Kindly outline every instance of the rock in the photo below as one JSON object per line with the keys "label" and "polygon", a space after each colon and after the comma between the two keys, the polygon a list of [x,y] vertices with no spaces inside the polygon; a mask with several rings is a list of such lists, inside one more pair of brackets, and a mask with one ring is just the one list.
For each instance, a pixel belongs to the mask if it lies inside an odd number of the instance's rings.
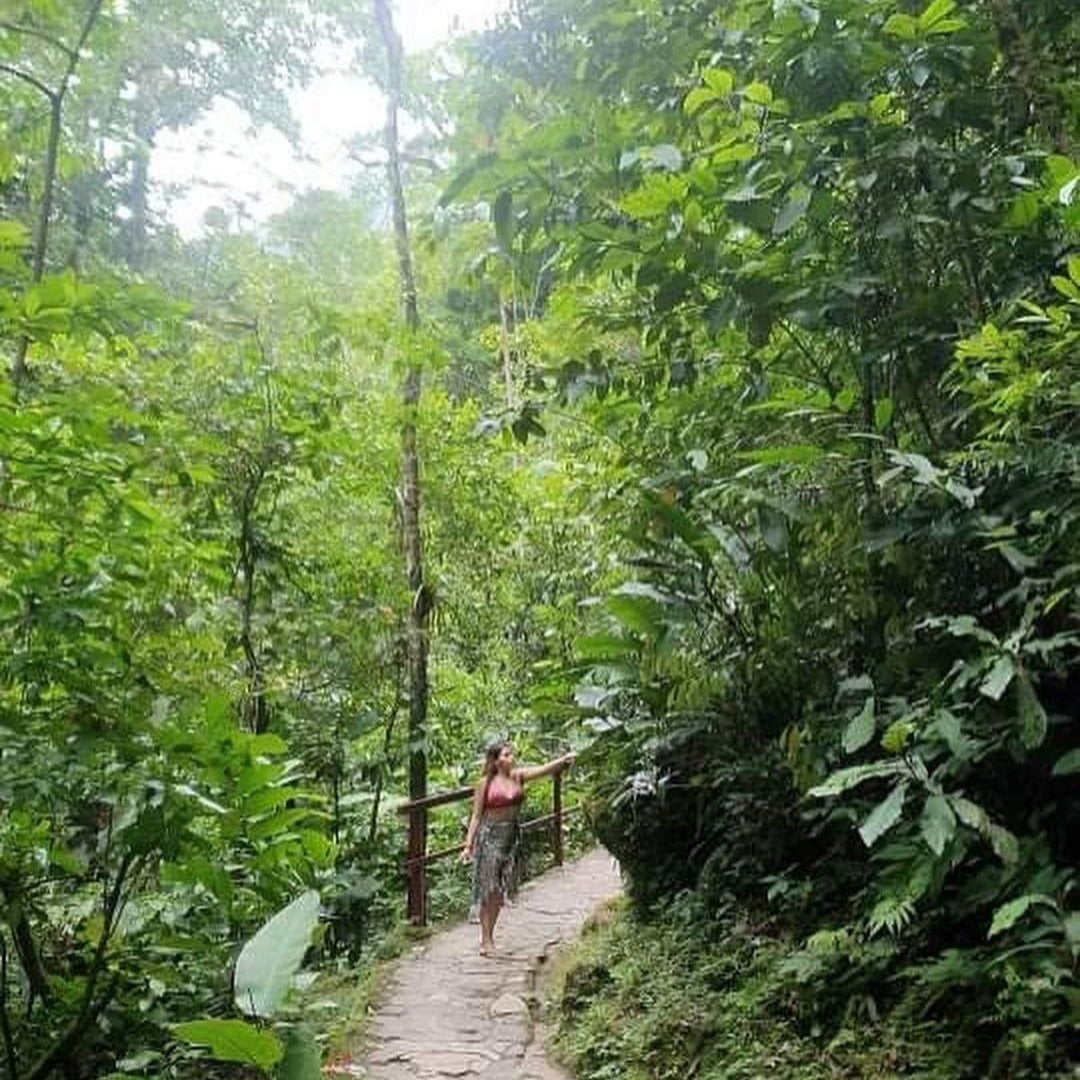
{"label": "rock", "polygon": [[522,998],[514,994],[503,994],[493,1001],[489,1009],[490,1015],[494,1017],[509,1016],[523,1016],[528,1014],[528,1006]]}

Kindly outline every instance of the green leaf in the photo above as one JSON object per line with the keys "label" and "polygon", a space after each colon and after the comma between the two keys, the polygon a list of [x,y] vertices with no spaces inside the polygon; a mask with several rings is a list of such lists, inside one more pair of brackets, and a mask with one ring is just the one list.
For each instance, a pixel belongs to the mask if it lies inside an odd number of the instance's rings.
{"label": "green leaf", "polygon": [[248,829],[248,835],[254,840],[265,840],[289,831],[298,824],[312,816],[313,811],[305,807],[295,807],[282,810],[270,816],[251,824]]}
{"label": "green leaf", "polygon": [[1017,684],[1019,713],[1019,731],[1022,744],[1028,749],[1034,749],[1043,744],[1047,733],[1048,721],[1045,709],[1040,701],[1030,680],[1026,674],[1021,674]]}
{"label": "green leaf", "polygon": [[1018,843],[1014,835],[1006,829],[993,823],[983,807],[963,797],[947,796],[948,802],[961,822],[989,840],[995,853],[1005,864],[1010,865],[1016,862],[1019,852]]}
{"label": "green leaf", "polygon": [[291,981],[301,964],[319,920],[320,908],[319,894],[313,890],[305,893],[275,915],[245,944],[238,958],[234,975],[234,997],[237,1008],[248,1015],[268,1018],[280,1007],[290,989]]}
{"label": "green leaf", "polygon": [[620,636],[604,634],[595,634],[579,638],[575,645],[575,653],[581,660],[588,661],[620,660],[635,656],[639,649],[634,641]]}
{"label": "green leaf", "polygon": [[895,786],[886,798],[876,806],[859,829],[860,836],[867,847],[871,847],[881,836],[895,825],[900,819],[906,797],[907,785],[906,781]]}
{"label": "green leaf", "polygon": [[310,1029],[301,1024],[290,1028],[286,1036],[284,1056],[276,1072],[276,1080],[322,1080],[322,1069],[321,1057],[318,1046]]}
{"label": "green leaf", "polygon": [[717,168],[750,160],[755,157],[757,150],[753,144],[744,142],[736,142],[719,149],[711,155],[710,162],[713,167]]}
{"label": "green leaf", "polygon": [[254,754],[262,756],[280,756],[288,753],[288,744],[281,736],[274,733],[263,733],[255,735],[251,735],[247,744]]}
{"label": "green leaf", "polygon": [[957,824],[956,816],[947,799],[943,796],[934,794],[928,797],[925,802],[920,824],[922,836],[935,855],[941,856],[947,845],[955,835]]}
{"label": "green leaf", "polygon": [[1012,203],[1006,218],[1006,224],[1010,227],[1016,229],[1025,229],[1036,221],[1040,216],[1043,209],[1041,201],[1035,192],[1027,191],[1019,195]]}
{"label": "green leaf", "polygon": [[980,692],[994,701],[999,701],[1017,672],[1012,657],[1007,654],[1003,654],[997,658],[989,673],[980,686]]}
{"label": "green leaf", "polygon": [[714,94],[721,97],[731,94],[735,85],[735,76],[730,70],[709,68],[703,74],[703,82]]}
{"label": "green leaf", "polygon": [[885,397],[875,401],[874,414],[874,420],[875,430],[880,433],[885,431],[889,426],[892,421],[894,413],[894,403],[891,397]]}
{"label": "green leaf", "polygon": [[1059,275],[1053,275],[1050,280],[1056,291],[1067,299],[1075,301],[1080,301],[1080,288],[1071,280]]}
{"label": "green leaf", "polygon": [[918,17],[919,28],[926,29],[948,16],[956,7],[956,0],[931,0],[931,2]]}
{"label": "green leaf", "polygon": [[683,108],[688,115],[693,116],[706,106],[718,100],[714,92],[705,87],[696,87],[687,94],[683,103]]}
{"label": "green leaf", "polygon": [[989,837],[992,849],[1001,861],[1007,865],[1012,865],[1016,863],[1019,857],[1019,844],[1014,834],[1004,827],[991,823],[989,829]]}
{"label": "green leaf", "polygon": [[843,736],[843,748],[846,753],[851,754],[856,752],[866,746],[873,738],[876,726],[875,713],[875,698],[872,696],[867,698],[860,713],[851,720],[846,729]]}
{"label": "green leaf", "polygon": [[659,638],[662,627],[659,605],[650,598],[623,594],[609,596],[606,602],[607,608],[623,626],[647,638]]}
{"label": "green leaf", "polygon": [[813,797],[829,797],[838,795],[870,779],[899,775],[903,770],[903,766],[898,762],[877,762],[845,768],[833,773],[822,783],[809,790],[808,794]]}
{"label": "green leaf", "polygon": [[1057,776],[1064,776],[1080,773],[1080,747],[1068,752],[1058,759],[1052,770],[1052,775]]}
{"label": "green leaf", "polygon": [[247,1064],[269,1071],[283,1058],[283,1048],[278,1038],[272,1032],[260,1030],[241,1020],[228,1020],[206,1019],[173,1025],[172,1031],[176,1037],[190,1044],[208,1047],[217,1060]]}
{"label": "green leaf", "polygon": [[1054,899],[1044,894],[1034,893],[1021,896],[999,907],[994,913],[988,935],[989,939],[1011,928],[1033,907],[1040,904],[1048,905],[1057,908]]}
{"label": "green leaf", "polygon": [[917,38],[919,30],[919,24],[917,20],[908,14],[896,13],[885,22],[883,29],[885,33],[903,40],[913,41]]}
{"label": "green leaf", "polygon": [[745,100],[763,107],[769,107],[773,102],[773,93],[769,86],[759,81],[755,81],[742,88],[741,95]]}
{"label": "green leaf", "polygon": [[811,201],[812,193],[808,188],[801,187],[792,191],[787,201],[778,213],[773,226],[773,235],[780,236],[788,232],[806,213]]}
{"label": "green leaf", "polygon": [[945,475],[943,471],[937,468],[923,455],[890,450],[889,457],[898,465],[914,471],[913,482],[920,485],[927,486],[936,484],[940,477]]}
{"label": "green leaf", "polygon": [[989,816],[983,807],[963,797],[949,796],[950,805],[962,823],[988,837],[991,824]]}

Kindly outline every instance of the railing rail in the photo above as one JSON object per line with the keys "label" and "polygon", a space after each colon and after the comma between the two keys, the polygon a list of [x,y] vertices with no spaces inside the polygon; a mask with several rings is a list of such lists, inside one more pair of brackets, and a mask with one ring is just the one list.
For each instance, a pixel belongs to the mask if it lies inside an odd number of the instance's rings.
{"label": "railing rail", "polygon": [[[462,843],[433,852],[427,852],[427,814],[430,809],[472,799],[475,789],[470,786],[434,794],[400,805],[396,812],[409,817],[407,849],[405,864],[407,883],[407,915],[412,924],[424,926],[427,918],[427,896],[426,867],[432,863],[461,853]],[[564,856],[563,837],[563,822],[565,818],[579,811],[578,805],[563,809],[562,768],[552,774],[552,813],[524,822],[522,832],[531,833],[549,826],[555,866],[562,865]]]}

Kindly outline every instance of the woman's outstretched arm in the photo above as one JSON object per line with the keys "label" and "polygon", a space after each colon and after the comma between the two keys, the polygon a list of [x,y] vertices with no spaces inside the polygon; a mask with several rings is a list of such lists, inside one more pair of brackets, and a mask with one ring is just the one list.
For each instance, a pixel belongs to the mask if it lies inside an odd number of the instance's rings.
{"label": "woman's outstretched arm", "polygon": [[576,759],[576,754],[569,753],[540,766],[521,767],[513,772],[519,782],[524,783],[550,775],[570,767]]}

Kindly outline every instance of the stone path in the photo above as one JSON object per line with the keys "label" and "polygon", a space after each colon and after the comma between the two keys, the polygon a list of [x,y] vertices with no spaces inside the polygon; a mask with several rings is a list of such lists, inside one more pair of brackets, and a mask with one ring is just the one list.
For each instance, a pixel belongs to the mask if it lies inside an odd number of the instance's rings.
{"label": "stone path", "polygon": [[526,885],[512,908],[504,911],[495,930],[499,956],[485,959],[477,954],[478,926],[464,923],[434,936],[399,962],[369,1031],[369,1048],[361,1066],[352,1075],[376,1080],[562,1080],[565,1074],[545,1060],[539,1034],[534,1028],[530,1011],[537,966],[552,948],[574,937],[593,908],[619,891],[618,871],[612,857],[599,849]]}

